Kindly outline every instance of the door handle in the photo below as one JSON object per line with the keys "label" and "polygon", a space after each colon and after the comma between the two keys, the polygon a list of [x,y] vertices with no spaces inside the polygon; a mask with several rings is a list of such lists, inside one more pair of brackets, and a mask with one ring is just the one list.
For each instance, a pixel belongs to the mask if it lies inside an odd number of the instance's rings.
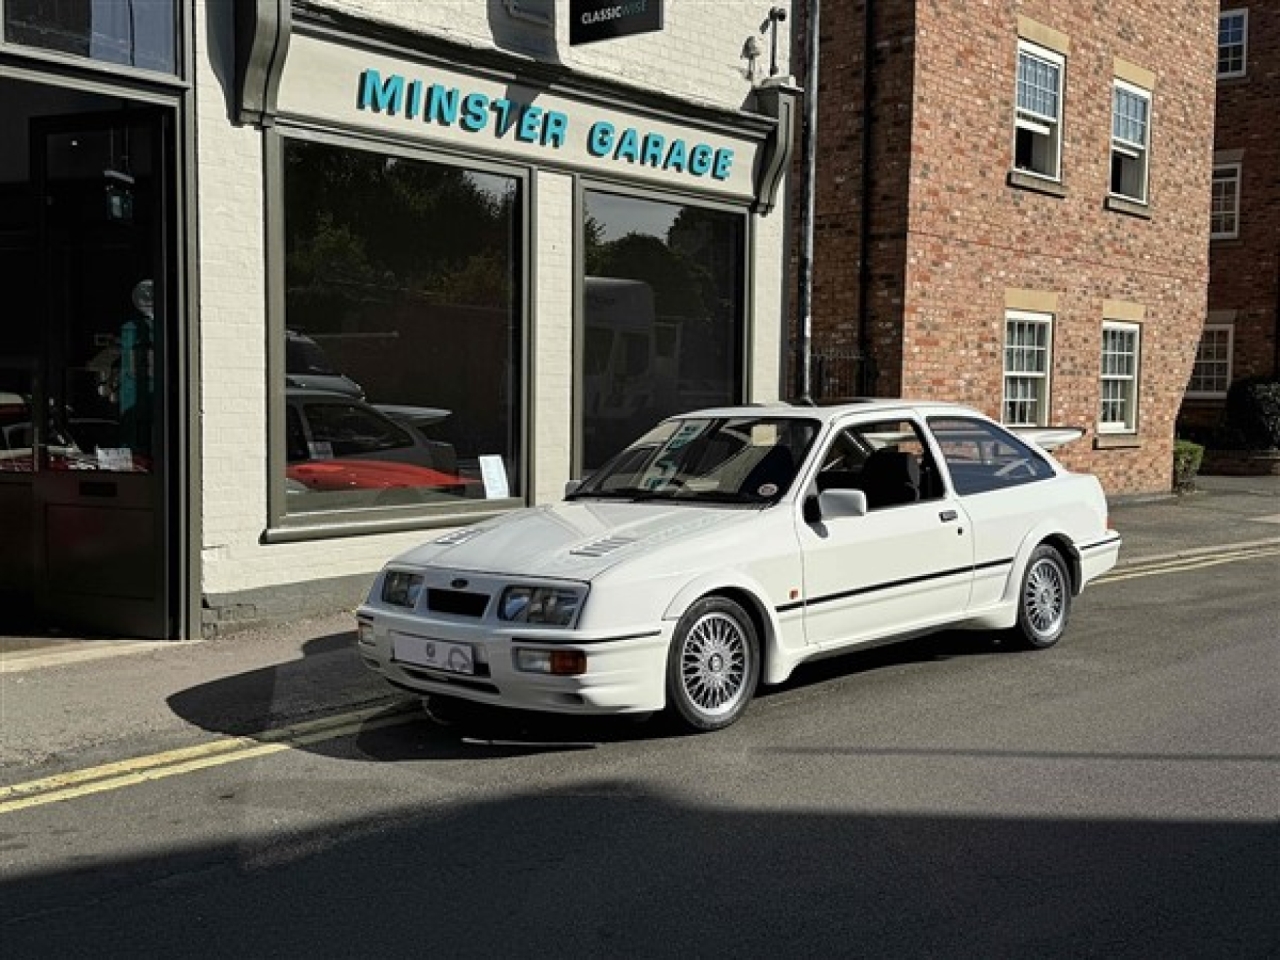
{"label": "door handle", "polygon": [[944,510],[939,513],[940,522],[952,522],[958,519],[958,513],[954,510]]}

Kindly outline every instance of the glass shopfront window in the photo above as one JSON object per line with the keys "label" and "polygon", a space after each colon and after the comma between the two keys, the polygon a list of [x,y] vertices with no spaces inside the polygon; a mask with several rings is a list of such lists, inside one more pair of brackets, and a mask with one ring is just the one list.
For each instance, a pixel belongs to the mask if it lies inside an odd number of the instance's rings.
{"label": "glass shopfront window", "polygon": [[4,15],[4,40],[9,43],[66,53],[101,61],[168,73],[176,71],[178,0],[0,0]]}
{"label": "glass shopfront window", "polygon": [[595,469],[662,418],[682,411],[742,402],[744,390],[745,286],[745,215],[727,210],[639,198],[592,190],[585,193],[585,256],[581,416],[584,472]]}
{"label": "glass shopfront window", "polygon": [[446,506],[523,496],[520,271],[522,186],[515,177],[309,141],[284,140],[285,308],[285,466],[286,513],[292,514],[405,504]]}

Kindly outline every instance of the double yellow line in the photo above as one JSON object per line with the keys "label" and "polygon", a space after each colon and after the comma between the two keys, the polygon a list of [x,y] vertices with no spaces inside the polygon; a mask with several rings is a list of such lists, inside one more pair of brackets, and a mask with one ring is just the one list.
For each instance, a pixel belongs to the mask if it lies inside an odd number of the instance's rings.
{"label": "double yellow line", "polygon": [[1280,555],[1280,543],[1252,544],[1238,548],[1227,548],[1215,552],[1141,562],[1110,572],[1097,580],[1096,584],[1114,583],[1138,578],[1182,572],[1270,556]]}
{"label": "double yellow line", "polygon": [[226,738],[185,748],[125,760],[0,788],[0,815],[34,807],[104,792],[222,765],[265,756],[333,739],[406,723],[421,715],[416,703],[368,707],[343,714],[269,730],[256,735]]}

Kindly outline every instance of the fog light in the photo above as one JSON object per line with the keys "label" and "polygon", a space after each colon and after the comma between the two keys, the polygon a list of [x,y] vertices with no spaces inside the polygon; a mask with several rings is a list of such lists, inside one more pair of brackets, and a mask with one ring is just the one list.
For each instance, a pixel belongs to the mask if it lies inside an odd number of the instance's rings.
{"label": "fog light", "polygon": [[515,662],[517,669],[522,671],[563,676],[573,676],[585,673],[586,667],[586,653],[577,651],[518,648],[515,652]]}

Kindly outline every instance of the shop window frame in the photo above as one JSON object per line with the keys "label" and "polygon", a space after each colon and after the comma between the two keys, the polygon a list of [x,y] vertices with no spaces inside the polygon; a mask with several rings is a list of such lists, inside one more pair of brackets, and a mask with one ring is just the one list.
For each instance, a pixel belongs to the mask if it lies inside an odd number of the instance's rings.
{"label": "shop window frame", "polygon": [[593,177],[577,177],[574,205],[574,293],[572,403],[572,446],[571,467],[573,477],[583,477],[585,448],[584,427],[586,317],[585,310],[586,243],[585,237],[586,197],[587,193],[605,193],[627,199],[696,207],[738,215],[742,224],[742,238],[739,253],[742,305],[741,325],[735,345],[737,373],[741,387],[740,403],[746,403],[752,395],[752,356],[754,303],[755,221],[748,204],[692,193],[683,193]]}
{"label": "shop window frame", "polygon": [[[52,70],[69,69],[74,72],[84,71],[86,76],[111,77],[123,82],[142,81],[162,89],[169,88],[190,89],[191,79],[194,74],[194,14],[191,0],[175,0],[173,32],[173,68],[169,71],[132,65],[20,42],[9,39],[6,20],[6,0],[0,0],[0,55],[9,55],[31,62],[33,66],[42,63]],[[133,95],[142,93],[134,90]]]}
{"label": "shop window frame", "polygon": [[[534,402],[532,391],[532,240],[537,226],[533,222],[533,177],[529,167],[428,149],[418,143],[390,138],[373,140],[303,123],[281,123],[264,131],[267,317],[266,407],[267,417],[267,525],[261,537],[264,543],[294,542],[467,525],[527,506],[533,498],[533,465],[536,455],[531,427]],[[289,514],[286,499],[287,433],[285,392],[275,386],[285,381],[286,282],[284,157],[288,140],[311,142],[508,177],[518,181],[520,192],[516,233],[520,253],[514,265],[518,275],[519,351],[513,414],[520,446],[519,494],[507,498],[432,504],[403,504]]]}

